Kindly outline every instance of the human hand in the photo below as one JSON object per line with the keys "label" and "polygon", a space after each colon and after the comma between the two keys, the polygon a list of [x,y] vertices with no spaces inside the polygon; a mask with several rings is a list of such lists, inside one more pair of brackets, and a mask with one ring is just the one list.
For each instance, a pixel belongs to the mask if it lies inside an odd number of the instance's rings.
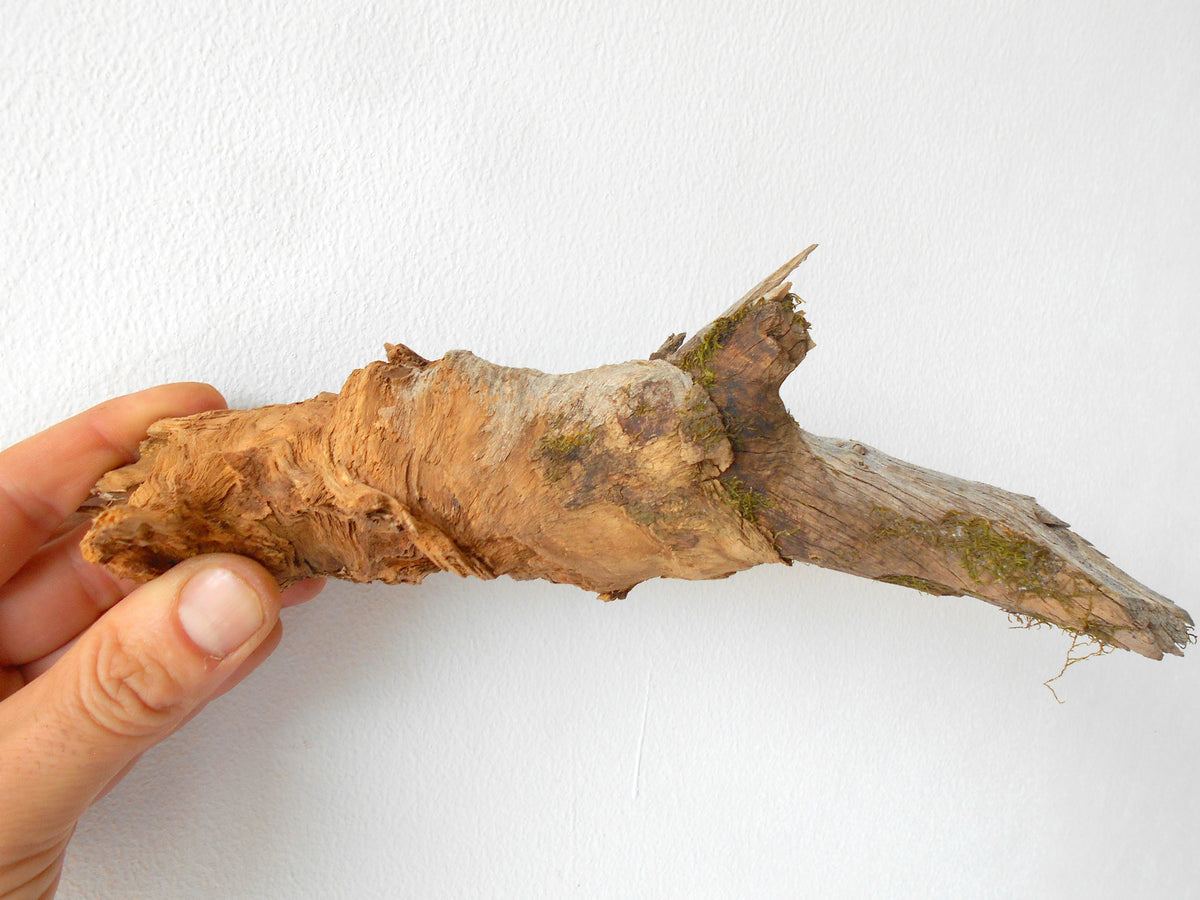
{"label": "human hand", "polygon": [[132,461],[149,425],[160,418],[185,415],[226,406],[219,393],[205,384],[181,383],[151,389],[105,402],[0,453],[0,897],[50,897],[57,887],[66,847],[81,814],[120,779],[145,750],[165,739],[210,701],[238,683],[265,659],[280,641],[279,609],[314,597],[324,583],[320,578],[298,583],[281,592],[269,573],[252,559],[226,554],[194,557],[139,588],[82,559],[79,544],[86,525],[71,529],[66,523],[103,472]]}

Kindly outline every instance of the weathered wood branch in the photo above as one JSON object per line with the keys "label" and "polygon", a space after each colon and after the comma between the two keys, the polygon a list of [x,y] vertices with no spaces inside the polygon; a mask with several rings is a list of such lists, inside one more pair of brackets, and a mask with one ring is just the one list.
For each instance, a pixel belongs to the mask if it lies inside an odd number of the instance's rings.
{"label": "weathered wood branch", "polygon": [[720,578],[761,563],[801,561],[942,595],[969,595],[1024,616],[1154,658],[1180,653],[1193,637],[1188,613],[1122,572],[1032,498],[913,466],[858,443],[809,435],[787,414],[778,388],[813,346],[807,322],[786,280],[811,246],[686,342],[674,334],[649,358],[563,375],[497,366],[461,350],[430,362],[402,345],[387,345],[387,359],[353,372],[340,392],[293,404],[205,413],[155,424],[136,463],[107,474],[96,489],[106,506],[83,541],[86,555],[123,576],[144,580],[197,553],[229,550],[259,559],[283,584],[318,574],[359,581],[418,582],[432,571],[570,583],[612,600],[651,577]]}

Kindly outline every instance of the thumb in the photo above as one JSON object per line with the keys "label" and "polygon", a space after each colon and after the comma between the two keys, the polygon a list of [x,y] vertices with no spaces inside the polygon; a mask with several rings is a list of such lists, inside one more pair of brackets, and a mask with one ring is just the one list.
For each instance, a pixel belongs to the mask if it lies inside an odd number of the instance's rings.
{"label": "thumb", "polygon": [[279,588],[266,570],[250,559],[224,554],[192,558],[131,593],[92,625],[49,670],[6,701],[0,711],[0,792],[8,819],[0,828],[14,838],[49,837],[69,827],[113,778],[137,756],[166,737],[229,681],[241,677],[266,654],[246,662],[277,625],[280,603]]}

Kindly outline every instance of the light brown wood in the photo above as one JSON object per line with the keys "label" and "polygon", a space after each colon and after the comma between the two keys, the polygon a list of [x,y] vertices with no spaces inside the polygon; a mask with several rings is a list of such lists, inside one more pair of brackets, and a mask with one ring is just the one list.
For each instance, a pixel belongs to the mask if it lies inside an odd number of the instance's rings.
{"label": "light brown wood", "polygon": [[95,491],[105,506],[83,542],[86,555],[123,576],[145,581],[198,552],[230,551],[258,558],[283,584],[318,574],[358,581],[417,582],[437,570],[489,579],[500,575],[573,584],[613,600],[653,577],[716,579],[762,563],[800,561],[943,595],[973,595],[1014,614],[1154,658],[1181,651],[1193,639],[1189,614],[1121,571],[1032,498],[913,466],[861,444],[809,435],[791,418],[779,397],[778,388],[813,346],[807,321],[786,279],[813,247],[791,260],[689,340],[674,334],[649,358],[563,375],[498,366],[459,350],[430,362],[403,345],[386,345],[387,359],[353,372],[340,392],[293,404],[205,413],[155,424],[136,463],[105,475]]}

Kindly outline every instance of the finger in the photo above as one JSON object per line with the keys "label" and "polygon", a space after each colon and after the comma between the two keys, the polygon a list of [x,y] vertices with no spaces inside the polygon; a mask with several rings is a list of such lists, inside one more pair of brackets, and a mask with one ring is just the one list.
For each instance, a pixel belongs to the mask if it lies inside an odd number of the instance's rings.
{"label": "finger", "polygon": [[0,582],[6,581],[84,500],[99,477],[107,471],[136,459],[138,445],[153,422],[166,417],[181,416],[225,406],[223,398],[212,386],[196,383],[178,383],[153,388],[107,401],[0,452]]}
{"label": "finger", "polygon": [[[217,689],[207,700],[189,712],[170,732],[170,737],[189,723],[211,702],[227,693],[239,684],[265,660],[280,643],[282,635],[282,623],[277,620],[275,625],[267,636]],[[9,693],[46,671],[73,645],[74,641],[44,658],[24,666],[21,673],[13,673],[19,682]],[[139,752],[125,763],[117,773],[105,783],[96,796],[96,800],[103,799],[127,775],[144,754]],[[307,584],[318,579],[311,579],[298,584]],[[0,691],[0,699],[8,695]],[[283,597],[287,596],[289,589],[283,591]]]}
{"label": "finger", "polygon": [[6,668],[0,667],[0,701],[2,701],[24,686],[27,680],[22,670],[14,668]]}
{"label": "finger", "polygon": [[17,670],[26,684],[48,671],[79,639],[82,635],[78,635],[65,644],[44,656],[18,667]]}
{"label": "finger", "polygon": [[44,656],[65,643],[91,625],[100,615],[125,596],[133,588],[129,582],[122,583],[101,566],[90,563],[83,558],[79,544],[87,526],[82,527],[45,545],[7,582],[0,586],[0,665],[23,665]]}
{"label": "finger", "polygon": [[96,516],[103,511],[104,506],[98,502],[96,506],[89,506],[86,498],[80,507],[61,522],[48,539],[52,540],[77,529],[83,526],[89,527]]}
{"label": "finger", "polygon": [[54,835],[72,823],[129,761],[170,734],[190,713],[211,698],[269,636],[278,620],[280,593],[267,571],[250,559],[223,554],[192,558],[130,594],[101,618],[45,673],[0,705],[0,793],[6,813],[0,819],[0,847]]}
{"label": "finger", "polygon": [[[188,713],[180,723],[171,730],[170,737],[189,723],[213,701],[227,693],[248,676],[280,643],[282,632],[282,625],[278,620],[269,634],[205,702]],[[98,795],[97,799],[103,798],[122,780],[141,758],[140,752],[125,764],[117,774],[107,782]]]}
{"label": "finger", "polygon": [[74,831],[73,826],[31,848],[23,858],[8,858],[0,869],[0,890],[4,898],[53,898],[60,882],[66,849]]}
{"label": "finger", "polygon": [[[116,578],[107,569],[83,559],[79,543],[88,526],[84,524],[43,547],[6,583],[0,586],[0,666],[24,666],[49,654],[89,626],[104,612],[134,588],[134,582]],[[325,578],[310,578],[292,584],[282,592],[282,606],[286,608],[306,602],[319,594],[325,584]]]}
{"label": "finger", "polygon": [[326,579],[322,577],[316,577],[302,580],[294,583],[283,590],[281,596],[281,604],[283,608],[290,608],[305,603],[317,596],[326,586]]}
{"label": "finger", "polygon": [[[29,682],[43,674],[79,639],[78,635],[46,655],[20,666],[17,671],[20,678],[19,686]],[[281,593],[281,607],[286,608],[298,605],[315,597],[325,585],[325,578],[313,578],[294,583]],[[251,662],[257,665],[259,656],[265,650],[268,654],[276,646],[281,628],[279,625],[242,665],[246,675],[255,667],[247,665]],[[242,676],[235,672],[213,696],[220,696],[240,681]]]}

